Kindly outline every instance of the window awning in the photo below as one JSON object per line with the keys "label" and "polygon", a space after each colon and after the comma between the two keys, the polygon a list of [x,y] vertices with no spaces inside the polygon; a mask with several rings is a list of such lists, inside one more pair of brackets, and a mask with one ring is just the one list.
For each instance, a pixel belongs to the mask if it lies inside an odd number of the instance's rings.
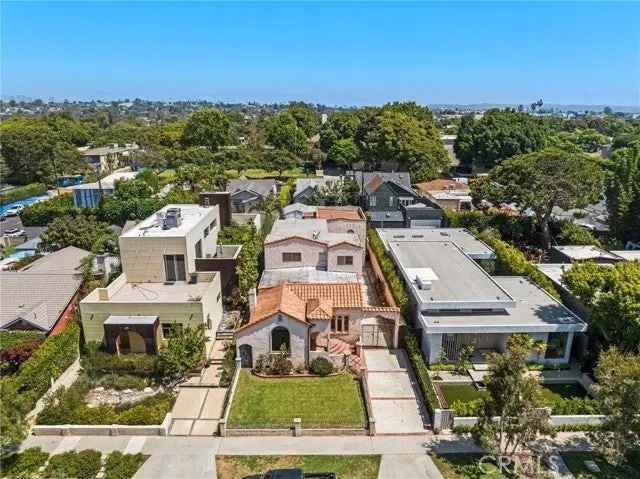
{"label": "window awning", "polygon": [[158,320],[158,316],[118,316],[110,315],[103,325],[150,325],[155,324]]}

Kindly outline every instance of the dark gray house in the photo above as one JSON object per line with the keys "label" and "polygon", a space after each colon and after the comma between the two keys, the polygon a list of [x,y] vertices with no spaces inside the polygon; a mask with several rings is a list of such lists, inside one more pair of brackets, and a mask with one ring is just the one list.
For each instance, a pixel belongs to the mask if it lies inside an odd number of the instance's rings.
{"label": "dark gray house", "polygon": [[227,184],[226,191],[230,193],[231,199],[232,212],[237,213],[246,213],[258,210],[262,200],[266,199],[270,195],[275,195],[277,191],[276,179],[252,179],[240,178],[231,180]]}
{"label": "dark gray house", "polygon": [[365,172],[357,171],[349,173],[360,186],[361,196],[361,206],[368,211],[399,211],[400,207],[412,204],[420,197],[417,194],[411,187],[410,172]]}

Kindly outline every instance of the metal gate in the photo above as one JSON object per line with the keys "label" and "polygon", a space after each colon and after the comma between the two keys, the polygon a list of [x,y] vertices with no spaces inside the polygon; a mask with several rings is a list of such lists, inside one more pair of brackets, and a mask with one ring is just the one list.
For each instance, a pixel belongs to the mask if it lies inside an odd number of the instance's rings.
{"label": "metal gate", "polygon": [[361,325],[361,338],[363,346],[372,347],[380,347],[393,348],[393,333],[392,328],[382,325]]}

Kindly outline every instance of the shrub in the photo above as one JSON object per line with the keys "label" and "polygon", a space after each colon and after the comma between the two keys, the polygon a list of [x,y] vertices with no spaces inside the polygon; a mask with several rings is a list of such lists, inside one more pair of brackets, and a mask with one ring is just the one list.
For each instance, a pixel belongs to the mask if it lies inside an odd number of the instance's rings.
{"label": "shrub", "polygon": [[0,351],[9,348],[40,338],[44,339],[44,335],[42,333],[34,331],[0,331]]}
{"label": "shrub", "polygon": [[0,353],[0,370],[2,374],[10,374],[16,371],[23,362],[27,360],[40,345],[43,342],[44,338],[40,337],[9,348],[3,349]]}
{"label": "shrub", "polygon": [[83,368],[91,378],[97,377],[101,375],[109,373],[114,374],[130,374],[147,376],[152,374],[156,369],[157,356],[142,353],[140,354],[114,355],[101,350],[101,344],[92,342],[85,345],[81,362]]}
{"label": "shrub", "polygon": [[8,477],[16,479],[28,479],[32,477],[38,472],[39,468],[45,464],[50,455],[39,448],[29,448],[20,453],[14,454],[0,461],[0,477]]}
{"label": "shrub", "polygon": [[421,351],[416,336],[408,330],[405,336],[406,346],[409,358],[413,366],[424,398],[428,409],[433,414],[434,409],[441,408],[441,404],[437,395],[430,377],[428,368]]}
{"label": "shrub", "polygon": [[159,373],[165,382],[171,383],[181,379],[188,371],[192,370],[201,363],[204,357],[206,339],[204,332],[204,325],[194,327],[188,327],[176,332],[172,334],[168,342],[160,351],[158,357],[157,368]]}
{"label": "shrub", "polygon": [[598,403],[595,399],[587,397],[572,397],[568,398],[557,398],[548,403],[548,406],[551,407],[552,414],[557,415],[591,415],[598,414]]}
{"label": "shrub", "polygon": [[127,374],[123,375],[115,374],[106,374],[99,377],[91,383],[95,386],[101,386],[107,388],[119,390],[130,389],[141,390],[150,385],[151,381],[150,379],[142,376]]}
{"label": "shrub", "polygon": [[101,467],[101,452],[94,450],[84,450],[79,452],[68,452],[51,457],[48,465],[44,473],[44,478],[55,478],[94,479]]}
{"label": "shrub", "polygon": [[405,318],[411,318],[411,307],[408,295],[407,295],[404,281],[397,271],[395,264],[385,251],[381,240],[373,229],[369,229],[367,233],[370,246],[375,255],[396,303],[396,306],[400,308],[402,313]]}
{"label": "shrub", "polygon": [[461,417],[476,417],[480,415],[482,410],[483,400],[481,399],[477,399],[465,402],[457,400],[450,404],[449,408],[453,410],[455,415]]}
{"label": "shrub", "polygon": [[28,206],[20,213],[20,217],[24,226],[47,226],[53,219],[65,216],[77,216],[83,213],[81,209],[75,207],[73,201],[72,195],[68,194],[58,196],[46,201],[38,202]]}
{"label": "shrub", "polygon": [[105,464],[104,479],[131,479],[137,471],[147,459],[148,457],[141,454],[124,454],[119,451],[113,451],[107,458]]}
{"label": "shrub", "polygon": [[285,354],[278,354],[273,356],[273,361],[271,365],[271,373],[277,375],[287,375],[291,374],[293,367],[292,361],[288,359]]}
{"label": "shrub", "polygon": [[332,373],[334,368],[332,362],[327,359],[323,357],[318,357],[311,362],[310,367],[311,372],[320,376],[326,376]]}
{"label": "shrub", "polygon": [[291,200],[292,191],[295,185],[295,179],[290,177],[282,187],[278,199],[279,203],[279,207],[282,208],[289,204]]}
{"label": "shrub", "polygon": [[231,384],[231,379],[235,370],[236,364],[235,358],[236,356],[236,347],[235,342],[225,344],[225,350],[222,362],[222,371],[219,383],[220,387],[227,387]]}
{"label": "shrub", "polygon": [[46,193],[47,189],[46,185],[41,183],[32,183],[27,185],[15,187],[8,191],[0,194],[0,203],[5,204],[31,197],[41,195]]}

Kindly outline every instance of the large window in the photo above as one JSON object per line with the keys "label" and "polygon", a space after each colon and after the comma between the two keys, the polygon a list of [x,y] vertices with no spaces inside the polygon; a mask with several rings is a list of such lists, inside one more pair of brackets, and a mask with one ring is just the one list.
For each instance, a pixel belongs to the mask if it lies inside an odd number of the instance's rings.
{"label": "large window", "polygon": [[345,265],[353,265],[353,256],[339,256],[338,255],[337,260],[338,265],[344,266]]}
{"label": "large window", "polygon": [[282,261],[285,262],[299,262],[302,260],[301,257],[301,253],[299,252],[283,252],[282,255]]}
{"label": "large window", "polygon": [[186,277],[185,262],[184,255],[164,255],[165,273],[166,281],[185,281]]}
{"label": "large window", "polygon": [[374,196],[370,196],[369,199],[369,206],[374,207],[376,206],[376,197]]}
{"label": "large window", "polygon": [[349,331],[349,316],[345,315],[339,315],[331,319],[331,330],[334,332],[345,332],[345,333]]}
{"label": "large window", "polygon": [[290,352],[290,335],[288,330],[284,327],[278,326],[272,330],[271,337],[272,335],[272,352],[279,352],[286,348],[286,351]]}
{"label": "large window", "polygon": [[400,197],[399,200],[399,204],[405,206],[411,205],[413,202],[413,198],[409,197]]}
{"label": "large window", "polygon": [[553,332],[549,333],[545,355],[545,359],[559,359],[564,357],[568,333],[559,333]]}

